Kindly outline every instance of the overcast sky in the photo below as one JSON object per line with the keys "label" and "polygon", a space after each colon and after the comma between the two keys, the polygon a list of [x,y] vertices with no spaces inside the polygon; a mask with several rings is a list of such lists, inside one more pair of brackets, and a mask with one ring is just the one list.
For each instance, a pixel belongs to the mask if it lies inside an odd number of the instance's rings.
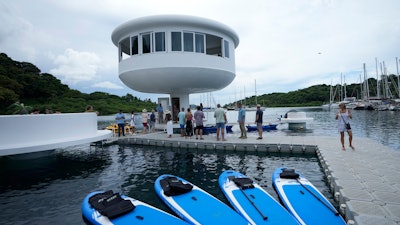
{"label": "overcast sky", "polygon": [[[154,102],[161,95],[140,93],[127,88],[118,78],[118,66],[117,49],[111,41],[111,33],[118,26],[126,21],[144,16],[164,14],[183,14],[203,17],[222,22],[236,31],[240,39],[239,45],[236,49],[236,79],[224,89],[212,93],[215,102],[224,104],[255,94],[256,86],[258,95],[276,92],[284,92],[293,91],[317,84],[340,84],[340,73],[344,76],[346,83],[359,83],[363,68],[363,63],[366,63],[368,76],[376,78],[375,59],[385,63],[389,74],[397,74],[396,57],[400,57],[400,0],[394,0],[233,0],[204,0],[200,1],[180,0],[101,0],[71,0],[67,1],[49,0],[0,0],[0,51],[17,61],[26,61],[35,64],[42,72],[51,73],[71,88],[87,93],[98,91],[106,92],[122,96],[129,93],[142,99],[151,97]],[[195,104],[206,102],[207,94],[190,95],[190,103]]]}

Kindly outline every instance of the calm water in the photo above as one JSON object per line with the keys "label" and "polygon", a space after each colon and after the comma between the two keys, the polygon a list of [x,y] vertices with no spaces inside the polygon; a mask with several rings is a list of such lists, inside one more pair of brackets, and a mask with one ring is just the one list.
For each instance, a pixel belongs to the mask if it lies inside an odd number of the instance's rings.
{"label": "calm water", "polygon": [[58,150],[52,155],[34,159],[19,159],[1,158],[0,171],[1,176],[0,185],[0,224],[83,224],[80,208],[81,202],[87,193],[97,190],[105,190],[112,189],[136,198],[170,212],[166,206],[158,199],[153,189],[154,181],[158,176],[165,173],[176,174],[194,183],[225,202],[223,195],[218,186],[217,181],[219,174],[226,169],[235,169],[252,177],[270,193],[277,197],[271,185],[272,173],[276,167],[285,166],[298,169],[308,177],[326,196],[330,196],[317,158],[313,156],[305,156],[270,154],[259,155],[227,152],[218,154],[203,151],[189,152],[184,150],[176,151],[172,149],[114,145],[99,149],[84,147]]}
{"label": "calm water", "polygon": [[[160,174],[169,173],[180,176],[196,184],[225,202],[222,192],[218,188],[217,181],[219,174],[226,169],[232,169],[237,170],[253,178],[271,194],[277,198],[271,184],[271,176],[275,168],[284,166],[298,169],[327,196],[331,196],[326,185],[325,180],[316,156],[276,154],[250,154],[226,152],[220,153],[197,150],[196,152],[164,148],[113,145],[102,148],[97,148],[86,146],[77,146],[65,149],[60,149],[35,158],[7,157],[0,158],[0,224],[83,224],[80,208],[81,202],[87,193],[97,190],[106,190],[111,189],[128,195],[170,212],[166,206],[156,197],[153,188],[154,181]],[[399,126],[399,112],[384,112],[354,111],[352,125],[355,137],[355,146],[359,137],[368,137],[376,140],[395,149],[400,151],[398,130]],[[335,112],[329,112],[316,108],[306,108],[301,110],[306,111],[308,116],[314,118],[314,122],[308,126],[306,131],[300,132],[289,132],[284,125],[277,126],[279,130],[265,133],[266,139],[270,135],[319,135],[338,136],[334,119]],[[265,111],[263,120],[273,122],[290,108],[273,108]],[[100,117],[99,127],[110,124],[112,117]],[[237,112],[228,112],[228,121],[234,123],[236,120]],[[253,121],[255,112],[247,112],[248,121]],[[207,121],[212,123],[212,113],[209,113]]]}

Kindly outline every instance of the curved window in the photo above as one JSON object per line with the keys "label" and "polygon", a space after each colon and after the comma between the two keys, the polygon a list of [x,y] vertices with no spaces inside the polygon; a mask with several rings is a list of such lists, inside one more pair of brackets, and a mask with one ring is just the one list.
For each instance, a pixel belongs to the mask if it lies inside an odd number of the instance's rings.
{"label": "curved window", "polygon": [[137,55],[139,53],[138,42],[138,36],[135,36],[131,37],[131,54],[133,55]]}
{"label": "curved window", "polygon": [[142,52],[143,54],[148,53],[152,52],[151,51],[151,37],[150,33],[146,33],[148,34],[142,34]]}
{"label": "curved window", "polygon": [[182,51],[182,41],[181,32],[171,32],[171,50],[174,51]]}
{"label": "curved window", "polygon": [[193,33],[186,33],[185,31],[184,36],[184,51],[187,52],[193,52],[194,50]]}
{"label": "curved window", "polygon": [[155,35],[155,50],[156,52],[165,51],[165,32],[156,32]]}
{"label": "curved window", "polygon": [[229,58],[229,42],[225,40],[224,41],[224,57]]}
{"label": "curved window", "polygon": [[[172,32],[148,32],[124,38],[119,43],[119,59],[120,61],[125,59],[132,55],[145,54],[155,52],[176,51],[180,51],[201,53],[205,53],[208,55],[213,55],[228,58],[230,57],[230,45],[228,41],[220,37],[210,34],[191,32],[181,32],[176,31]],[[167,39],[171,40],[167,43]],[[167,33],[168,37],[165,37]]]}
{"label": "curved window", "polygon": [[204,53],[204,45],[205,47],[204,40],[204,34],[202,34],[196,33],[195,36],[195,51],[199,53]]}
{"label": "curved window", "polygon": [[206,54],[211,55],[219,56],[222,57],[222,46],[221,41],[222,43],[222,38],[221,38],[217,36],[206,34]]}
{"label": "curved window", "polygon": [[128,37],[124,39],[120,42],[119,43],[119,61],[123,60],[129,57],[130,53],[130,42],[129,37]]}

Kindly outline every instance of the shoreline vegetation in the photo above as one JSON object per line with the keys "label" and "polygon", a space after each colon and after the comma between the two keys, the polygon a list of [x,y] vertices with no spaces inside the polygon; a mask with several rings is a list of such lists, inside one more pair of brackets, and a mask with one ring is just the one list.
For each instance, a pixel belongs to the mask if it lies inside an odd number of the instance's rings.
{"label": "shoreline vegetation", "polygon": [[[14,61],[4,53],[0,53],[0,115],[19,114],[21,111],[31,113],[34,109],[38,109],[42,113],[51,112],[72,113],[85,111],[86,106],[91,105],[101,115],[113,115],[121,109],[125,112],[129,112],[133,111],[140,112],[144,109],[155,109],[158,104],[150,99],[142,100],[128,93],[124,96],[113,95],[105,92],[95,92],[88,94],[70,88],[50,73],[41,73],[40,69],[31,63]],[[285,93],[273,93],[247,97],[238,101],[249,107],[255,106],[256,102],[262,106],[273,107],[295,107],[320,106],[330,101],[330,85],[321,84],[298,90]],[[354,83],[345,85],[348,94],[353,97],[360,98],[361,94],[361,84]],[[376,79],[370,77],[368,80],[370,87],[376,86]],[[236,101],[222,106],[226,108],[231,106],[236,107]],[[374,90],[370,88],[371,96],[373,96]]]}

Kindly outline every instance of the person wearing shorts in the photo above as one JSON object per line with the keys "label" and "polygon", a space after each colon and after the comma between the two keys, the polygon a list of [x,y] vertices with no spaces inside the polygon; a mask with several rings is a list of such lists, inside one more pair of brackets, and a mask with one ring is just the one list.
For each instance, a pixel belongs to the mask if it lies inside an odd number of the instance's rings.
{"label": "person wearing shorts", "polygon": [[203,136],[202,138],[203,132],[203,119],[205,118],[204,114],[201,110],[201,107],[199,106],[197,106],[197,110],[194,114],[194,117],[196,125],[195,131],[196,137],[197,140],[199,135],[200,136],[200,140],[203,140]]}
{"label": "person wearing shorts", "polygon": [[149,117],[147,113],[147,111],[148,110],[144,109],[142,111],[142,119],[143,129],[143,133],[147,133],[147,129],[148,125],[147,120],[148,122]]}
{"label": "person wearing shorts", "polygon": [[221,131],[221,137],[222,141],[226,141],[225,136],[225,125],[227,121],[225,112],[223,108],[222,109],[220,104],[217,104],[217,108],[214,112],[214,116],[216,121],[216,125],[217,131],[216,140],[219,141],[219,135]]}
{"label": "person wearing shorts", "polygon": [[257,140],[261,140],[263,137],[262,138],[263,131],[262,127],[263,119],[263,112],[260,107],[262,107],[258,104],[257,103],[257,107],[256,116],[255,123],[256,123],[259,136],[257,139]]}
{"label": "person wearing shorts", "polygon": [[179,125],[180,123],[181,137],[185,136],[184,135],[185,129],[185,110],[182,106],[181,112],[178,113]]}

